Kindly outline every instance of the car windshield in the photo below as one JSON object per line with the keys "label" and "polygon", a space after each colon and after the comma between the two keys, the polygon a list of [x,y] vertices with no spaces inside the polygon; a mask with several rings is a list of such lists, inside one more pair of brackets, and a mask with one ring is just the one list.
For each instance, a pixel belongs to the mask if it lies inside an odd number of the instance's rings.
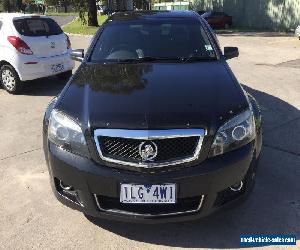
{"label": "car windshield", "polygon": [[152,20],[146,21],[144,20],[139,22],[124,21],[123,23],[107,24],[104,28],[93,50],[91,57],[91,62],[101,62],[142,61],[147,60],[151,61],[168,60],[177,60],[186,61],[216,59],[216,55],[213,47],[206,33],[200,23],[194,21],[176,20],[160,21]]}
{"label": "car windshield", "polygon": [[44,36],[59,35],[63,33],[62,29],[59,26],[55,21],[49,18],[39,18],[33,17],[35,18],[26,18],[18,19],[13,21],[15,27],[18,32],[19,33],[24,36],[28,36],[32,37],[39,36]]}

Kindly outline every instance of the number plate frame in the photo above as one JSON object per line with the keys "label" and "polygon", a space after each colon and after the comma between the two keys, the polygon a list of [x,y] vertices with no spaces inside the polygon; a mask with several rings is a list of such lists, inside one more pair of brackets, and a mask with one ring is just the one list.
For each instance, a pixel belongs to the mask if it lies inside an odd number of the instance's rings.
{"label": "number plate frame", "polygon": [[60,63],[56,64],[51,65],[51,68],[50,66],[52,73],[59,73],[63,71],[64,71],[64,65],[63,63]]}
{"label": "number plate frame", "polygon": [[[172,183],[158,184],[148,184],[150,185],[131,183],[121,183],[120,186],[120,203],[129,204],[176,204],[177,202],[177,188],[176,184]],[[157,187],[158,189],[158,195],[160,195],[160,199],[156,197],[154,197],[154,192]],[[163,190],[160,189],[165,187],[167,187],[166,195],[164,196],[167,198],[163,198],[164,194]],[[126,195],[126,191],[125,189],[127,186],[127,197]],[[139,192],[140,188],[142,188],[142,191]],[[139,197],[143,196],[143,198]],[[134,193],[131,192],[133,191]]]}

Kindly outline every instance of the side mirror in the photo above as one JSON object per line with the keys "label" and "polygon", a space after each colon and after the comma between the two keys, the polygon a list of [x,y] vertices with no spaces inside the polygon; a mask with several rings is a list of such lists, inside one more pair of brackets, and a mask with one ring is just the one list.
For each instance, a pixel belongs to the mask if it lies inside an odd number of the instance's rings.
{"label": "side mirror", "polygon": [[226,60],[240,56],[239,55],[239,49],[236,47],[224,47],[224,56]]}
{"label": "side mirror", "polygon": [[72,50],[72,52],[70,54],[71,59],[77,61],[82,62],[84,58],[84,49],[75,49],[77,50]]}

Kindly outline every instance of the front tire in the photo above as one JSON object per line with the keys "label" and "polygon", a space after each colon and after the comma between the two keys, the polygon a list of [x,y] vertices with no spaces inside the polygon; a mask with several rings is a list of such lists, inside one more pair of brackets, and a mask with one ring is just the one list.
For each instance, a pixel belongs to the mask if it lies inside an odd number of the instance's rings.
{"label": "front tire", "polygon": [[68,71],[58,74],[57,76],[60,80],[64,80],[67,81],[71,78],[72,74],[72,70],[69,71]]}
{"label": "front tire", "polygon": [[17,73],[14,68],[10,65],[3,65],[0,69],[0,82],[6,91],[11,94],[15,94],[19,93],[22,88],[22,82],[19,77]]}

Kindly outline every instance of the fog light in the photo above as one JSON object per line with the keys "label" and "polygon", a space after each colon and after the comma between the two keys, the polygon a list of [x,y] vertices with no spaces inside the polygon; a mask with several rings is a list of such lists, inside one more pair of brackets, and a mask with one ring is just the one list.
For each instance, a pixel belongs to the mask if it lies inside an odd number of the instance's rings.
{"label": "fog light", "polygon": [[60,180],[59,184],[63,191],[68,191],[69,192],[74,191],[74,188],[73,187],[66,184],[64,182]]}
{"label": "fog light", "polygon": [[242,181],[238,183],[237,183],[230,187],[230,190],[236,192],[240,191],[243,187],[243,181]]}
{"label": "fog light", "polygon": [[76,189],[72,186],[55,177],[54,179],[57,192],[66,199],[75,203],[78,205],[83,207],[84,206],[80,198],[79,194],[79,190]]}

